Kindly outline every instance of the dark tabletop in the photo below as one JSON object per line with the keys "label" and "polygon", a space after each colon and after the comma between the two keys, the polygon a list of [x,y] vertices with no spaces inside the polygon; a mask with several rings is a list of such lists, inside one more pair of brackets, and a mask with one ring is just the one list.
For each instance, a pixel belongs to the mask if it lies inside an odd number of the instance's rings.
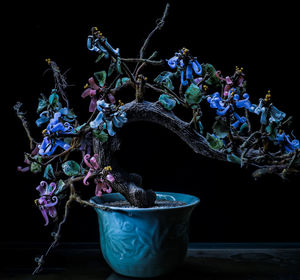
{"label": "dark tabletop", "polygon": [[[183,265],[171,274],[157,279],[182,279],[186,280],[190,279],[213,280],[221,279],[256,280],[280,279],[285,280],[300,280],[300,243],[295,243],[191,243],[188,252],[187,257]],[[42,254],[47,247],[47,244],[2,244],[0,253],[1,261],[0,279],[38,279],[42,280],[51,279],[94,279],[101,280],[132,279],[115,274],[105,262],[99,250],[99,245],[94,243],[64,243],[56,247],[48,257],[43,270],[37,277],[33,277],[31,274],[37,264],[33,261],[35,257]]]}

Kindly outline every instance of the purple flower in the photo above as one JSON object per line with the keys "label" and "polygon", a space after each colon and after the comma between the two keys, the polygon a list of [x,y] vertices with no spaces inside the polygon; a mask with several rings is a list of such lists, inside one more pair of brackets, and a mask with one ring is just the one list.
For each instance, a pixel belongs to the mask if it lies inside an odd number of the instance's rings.
{"label": "purple flower", "polygon": [[96,94],[98,90],[99,92],[102,90],[95,82],[93,77],[90,77],[88,81],[88,85],[89,87],[85,89],[81,96],[83,98],[87,98],[85,97],[90,96],[91,99],[89,108],[89,112],[94,112],[96,108],[96,103],[97,101]]}
{"label": "purple flower", "polygon": [[47,226],[49,222],[48,214],[51,218],[55,218],[57,216],[57,212],[55,206],[56,206],[58,202],[58,198],[55,196],[53,194],[56,189],[57,188],[55,182],[51,182],[48,186],[48,183],[44,181],[41,181],[39,186],[35,189],[40,192],[40,198],[36,200],[35,201],[35,202],[38,206],[45,220],[45,226]]}

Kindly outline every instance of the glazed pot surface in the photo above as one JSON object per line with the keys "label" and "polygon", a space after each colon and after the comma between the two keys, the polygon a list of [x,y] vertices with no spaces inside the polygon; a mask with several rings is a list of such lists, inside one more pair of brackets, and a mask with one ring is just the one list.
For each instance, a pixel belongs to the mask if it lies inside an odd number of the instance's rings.
{"label": "glazed pot surface", "polygon": [[187,204],[175,207],[143,208],[126,208],[103,205],[104,203],[117,201],[126,199],[119,193],[106,194],[100,197],[93,197],[90,201],[100,206],[104,206],[104,209],[94,208],[98,215],[101,251],[106,261],[114,271],[122,275],[134,277],[156,277],[170,272],[180,265],[183,261],[186,255],[188,243],[188,233],[190,216],[194,208],[200,201],[197,197],[190,195],[178,193],[156,192],[157,199],[161,199],[185,202]]}

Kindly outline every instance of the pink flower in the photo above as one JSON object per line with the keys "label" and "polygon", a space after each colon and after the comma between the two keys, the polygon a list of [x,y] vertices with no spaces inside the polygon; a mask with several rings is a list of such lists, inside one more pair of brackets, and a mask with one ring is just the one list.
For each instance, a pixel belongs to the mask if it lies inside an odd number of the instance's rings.
{"label": "pink flower", "polygon": [[102,91],[102,88],[99,87],[94,80],[94,79],[92,76],[88,81],[89,86],[81,95],[82,98],[87,98],[85,97],[89,96],[91,97],[91,101],[89,107],[89,112],[94,112],[96,108],[97,104],[96,106],[97,99],[96,95],[97,91],[100,92]]}
{"label": "pink flower", "polygon": [[[102,192],[110,193],[112,192],[112,188],[102,179],[95,179],[96,188],[95,191],[95,195],[99,197],[102,196]],[[113,180],[114,182],[114,177]]]}
{"label": "pink flower", "polygon": [[91,158],[90,154],[86,154],[83,159],[84,159],[85,164],[89,167],[89,170],[87,174],[83,180],[84,185],[89,185],[89,182],[87,182],[88,179],[91,175],[93,173],[100,168],[98,162],[98,154],[94,154],[93,158],[92,156]]}

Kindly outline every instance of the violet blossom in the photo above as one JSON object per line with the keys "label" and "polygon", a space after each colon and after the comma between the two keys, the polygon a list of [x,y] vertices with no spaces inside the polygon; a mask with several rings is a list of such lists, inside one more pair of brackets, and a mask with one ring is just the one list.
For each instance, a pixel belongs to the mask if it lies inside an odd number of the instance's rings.
{"label": "violet blossom", "polygon": [[51,218],[55,218],[57,216],[57,212],[55,206],[56,206],[58,202],[58,198],[57,197],[53,195],[56,189],[57,188],[55,182],[51,182],[48,186],[48,183],[44,181],[41,181],[39,186],[35,189],[40,192],[40,198],[36,200],[35,201],[35,202],[38,206],[45,220],[45,226],[47,226],[49,222],[48,214]]}
{"label": "violet blossom", "polygon": [[102,90],[96,83],[93,77],[90,77],[88,81],[89,87],[85,89],[85,90],[81,95],[82,98],[87,98],[85,97],[90,96],[91,99],[89,107],[89,112],[94,112],[96,108],[97,104],[96,105],[97,101],[96,95],[97,91],[101,92]]}

